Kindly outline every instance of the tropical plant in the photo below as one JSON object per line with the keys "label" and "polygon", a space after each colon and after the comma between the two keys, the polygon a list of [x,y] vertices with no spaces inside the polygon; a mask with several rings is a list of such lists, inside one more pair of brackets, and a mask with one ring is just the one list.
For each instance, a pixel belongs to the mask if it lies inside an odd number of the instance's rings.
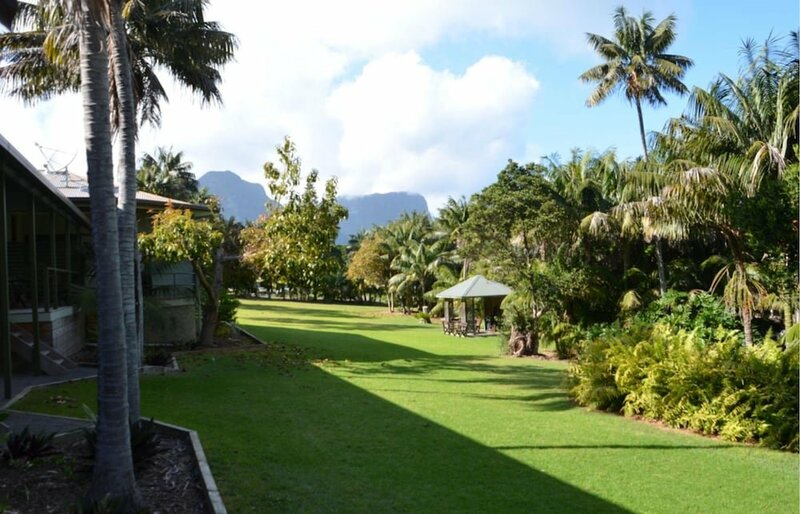
{"label": "tropical plant", "polygon": [[767,41],[759,53],[753,43],[746,43],[743,50],[747,65],[741,76],[734,80],[722,74],[708,91],[695,87],[686,115],[669,122],[664,133],[656,137],[670,172],[668,182],[662,190],[662,202],[651,210],[654,230],[663,236],[679,240],[689,238],[691,229],[711,231],[725,240],[732,262],[721,269],[712,283],[712,290],[724,282],[723,296],[728,304],[739,311],[743,323],[746,345],[753,343],[752,318],[767,293],[754,255],[759,255],[761,263],[794,255],[796,260],[796,219],[787,208],[790,203],[784,173],[788,165],[798,161],[794,148],[798,135],[798,99],[795,93],[800,84],[797,51],[797,35],[793,33],[785,51],[775,52],[776,39]]}
{"label": "tropical plant", "polygon": [[54,454],[56,450],[52,443],[55,435],[54,433],[32,433],[27,425],[20,433],[12,432],[8,434],[5,443],[5,450],[0,452],[0,456],[10,460],[29,459],[33,459]]}
{"label": "tropical plant", "polygon": [[191,162],[185,161],[182,151],[175,152],[171,149],[166,149],[162,147],[158,147],[153,155],[146,153],[142,156],[137,174],[138,186],[140,190],[183,201],[195,201],[200,191],[197,180],[191,170],[193,166]]}
{"label": "tropical plant", "polygon": [[[585,82],[596,82],[597,86],[586,101],[587,106],[594,107],[616,92],[621,90],[627,100],[636,106],[644,160],[649,160],[642,110],[643,101],[653,106],[666,105],[662,90],[683,95],[689,91],[681,80],[693,63],[688,57],[665,53],[676,38],[676,16],[670,15],[656,25],[652,13],[645,11],[639,19],[629,15],[624,7],[617,7],[613,16],[615,30],[613,40],[597,34],[587,33],[587,39],[592,48],[606,61],[583,72],[579,79]],[[661,296],[666,292],[666,275],[661,241],[656,236],[655,245]]]}
{"label": "tropical plant", "polygon": [[689,91],[681,80],[693,63],[689,57],[665,53],[676,38],[676,15],[670,15],[656,25],[652,13],[645,11],[639,19],[629,15],[625,7],[618,7],[613,14],[614,32],[613,40],[597,34],[587,33],[587,41],[605,62],[591,68],[581,75],[580,79],[585,82],[596,82],[597,86],[586,101],[587,106],[592,107],[601,103],[611,95],[621,90],[627,100],[636,106],[644,158],[647,161],[648,153],[642,110],[643,101],[653,106],[666,105],[662,90],[683,95]]}

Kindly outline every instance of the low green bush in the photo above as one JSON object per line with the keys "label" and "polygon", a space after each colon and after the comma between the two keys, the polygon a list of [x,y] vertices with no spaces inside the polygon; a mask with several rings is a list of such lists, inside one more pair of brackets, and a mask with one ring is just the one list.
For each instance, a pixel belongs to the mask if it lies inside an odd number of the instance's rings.
{"label": "low green bush", "polygon": [[22,459],[28,459],[28,460],[51,455],[57,452],[53,445],[54,433],[34,433],[30,432],[29,428],[25,427],[20,433],[10,432],[6,438],[4,452],[0,455],[10,461]]}
{"label": "low green bush", "polygon": [[431,314],[426,312],[419,312],[414,314],[414,317],[420,320],[420,323],[429,324],[431,324]]}
{"label": "low green bush", "polygon": [[678,330],[662,322],[650,326],[640,323],[625,328],[614,326],[585,343],[584,351],[570,369],[571,393],[579,403],[595,408],[662,421],[671,426],[691,429],[705,434],[718,435],[728,440],[756,442],[766,446],[794,451],[798,450],[798,409],[800,385],[797,344],[790,344],[784,348],[769,337],[755,347],[742,347],[739,332],[717,328],[709,339],[699,338],[697,331]]}
{"label": "low green bush", "polygon": [[220,294],[220,300],[218,316],[218,320],[220,324],[227,322],[232,323],[236,323],[236,314],[241,302],[227,290],[223,289]]}
{"label": "low green bush", "polygon": [[738,329],[740,324],[735,314],[728,310],[721,299],[705,292],[695,291],[689,293],[670,290],[663,297],[652,302],[642,311],[636,315],[636,320],[648,323],[665,323],[677,329],[692,331],[703,340],[707,341],[712,339],[716,330],[720,327],[730,330]]}
{"label": "low green bush", "polygon": [[[154,461],[157,456],[167,450],[161,445],[161,438],[158,433],[156,426],[153,420],[140,419],[130,425],[130,434],[131,450],[134,467],[137,471],[144,469]],[[84,436],[89,448],[89,453],[93,461],[95,456],[97,437],[96,428],[84,429]]]}

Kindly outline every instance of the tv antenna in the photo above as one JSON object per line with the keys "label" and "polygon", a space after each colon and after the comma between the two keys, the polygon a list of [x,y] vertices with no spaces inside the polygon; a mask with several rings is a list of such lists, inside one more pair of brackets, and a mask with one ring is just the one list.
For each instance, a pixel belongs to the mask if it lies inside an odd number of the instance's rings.
{"label": "tv antenna", "polygon": [[57,174],[64,175],[65,179],[65,187],[69,187],[69,177],[68,166],[74,161],[77,156],[77,152],[73,153],[72,155],[65,164],[62,165],[58,164],[68,158],[59,156],[70,156],[69,152],[67,152],[54,148],[45,147],[38,143],[34,143],[46,161],[43,166],[45,173],[52,174]]}

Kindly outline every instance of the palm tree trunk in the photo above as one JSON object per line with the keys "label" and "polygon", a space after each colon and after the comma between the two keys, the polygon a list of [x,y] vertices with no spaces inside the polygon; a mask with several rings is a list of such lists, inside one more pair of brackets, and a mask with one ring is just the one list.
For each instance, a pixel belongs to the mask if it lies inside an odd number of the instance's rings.
{"label": "palm tree trunk", "polygon": [[639,125],[641,141],[643,146],[643,160],[646,161],[648,160],[648,153],[644,125],[643,121],[643,117],[641,105],[639,98],[637,97],[635,101],[636,106]]}
{"label": "palm tree trunk", "polygon": [[112,20],[110,55],[119,108],[119,142],[120,146],[119,161],[117,168],[117,181],[119,189],[117,204],[118,211],[119,249],[123,310],[125,323],[125,339],[127,358],[128,392],[129,414],[131,422],[139,421],[140,414],[139,372],[141,361],[137,336],[135,271],[134,257],[136,241],[136,166],[135,147],[136,129],[135,108],[131,73],[124,22],[122,18],[120,0],[112,0],[109,5]]}
{"label": "palm tree trunk", "polygon": [[746,307],[742,307],[741,312],[742,321],[744,336],[745,346],[753,346],[752,312]]}
{"label": "palm tree trunk", "polygon": [[656,255],[656,260],[659,282],[659,288],[660,296],[664,297],[667,288],[666,279],[666,274],[663,256],[663,244],[662,239],[658,236],[654,236],[654,243]]}
{"label": "palm tree trunk", "polygon": [[[663,247],[661,238],[659,236],[655,236],[654,241],[656,256],[656,262],[658,271],[660,296],[663,297],[666,292],[666,274],[663,256]],[[639,98],[637,97],[635,101],[639,125],[640,134],[643,150],[643,161],[648,161],[648,152],[641,105]]]}
{"label": "palm tree trunk", "polygon": [[90,496],[98,500],[107,496],[121,499],[131,507],[140,503],[135,486],[129,431],[126,361],[120,277],[118,231],[112,172],[112,159],[108,88],[108,57],[96,2],[81,0],[79,8],[81,92],[83,96],[86,152],[90,199],[92,233],[96,263],[96,280],[98,315],[98,363],[97,394],[98,410],[96,452]]}

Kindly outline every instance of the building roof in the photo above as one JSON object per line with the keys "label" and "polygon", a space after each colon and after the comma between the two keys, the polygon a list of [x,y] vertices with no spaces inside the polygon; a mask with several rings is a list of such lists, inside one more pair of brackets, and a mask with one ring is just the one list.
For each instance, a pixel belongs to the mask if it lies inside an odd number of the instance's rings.
{"label": "building roof", "polygon": [[[89,200],[89,184],[86,178],[67,172],[46,172],[44,175],[56,188],[68,198],[74,201],[81,203]],[[163,208],[170,204],[175,208],[188,209],[196,211],[209,211],[208,206],[173,199],[159,195],[147,192],[137,191],[136,196],[137,208],[141,208],[154,207]]]}
{"label": "building roof", "polygon": [[503,297],[513,292],[509,287],[501,283],[492,281],[487,279],[481,275],[476,275],[437,294],[437,298],[453,299],[466,298],[491,297]]}
{"label": "building roof", "polygon": [[53,184],[45,178],[43,174],[36,169],[10,142],[0,135],[0,155],[5,154],[11,156],[11,162],[18,178],[32,187],[41,191],[43,195],[51,201],[56,203],[68,211],[81,222],[88,226],[89,222],[86,217],[68,197]]}

